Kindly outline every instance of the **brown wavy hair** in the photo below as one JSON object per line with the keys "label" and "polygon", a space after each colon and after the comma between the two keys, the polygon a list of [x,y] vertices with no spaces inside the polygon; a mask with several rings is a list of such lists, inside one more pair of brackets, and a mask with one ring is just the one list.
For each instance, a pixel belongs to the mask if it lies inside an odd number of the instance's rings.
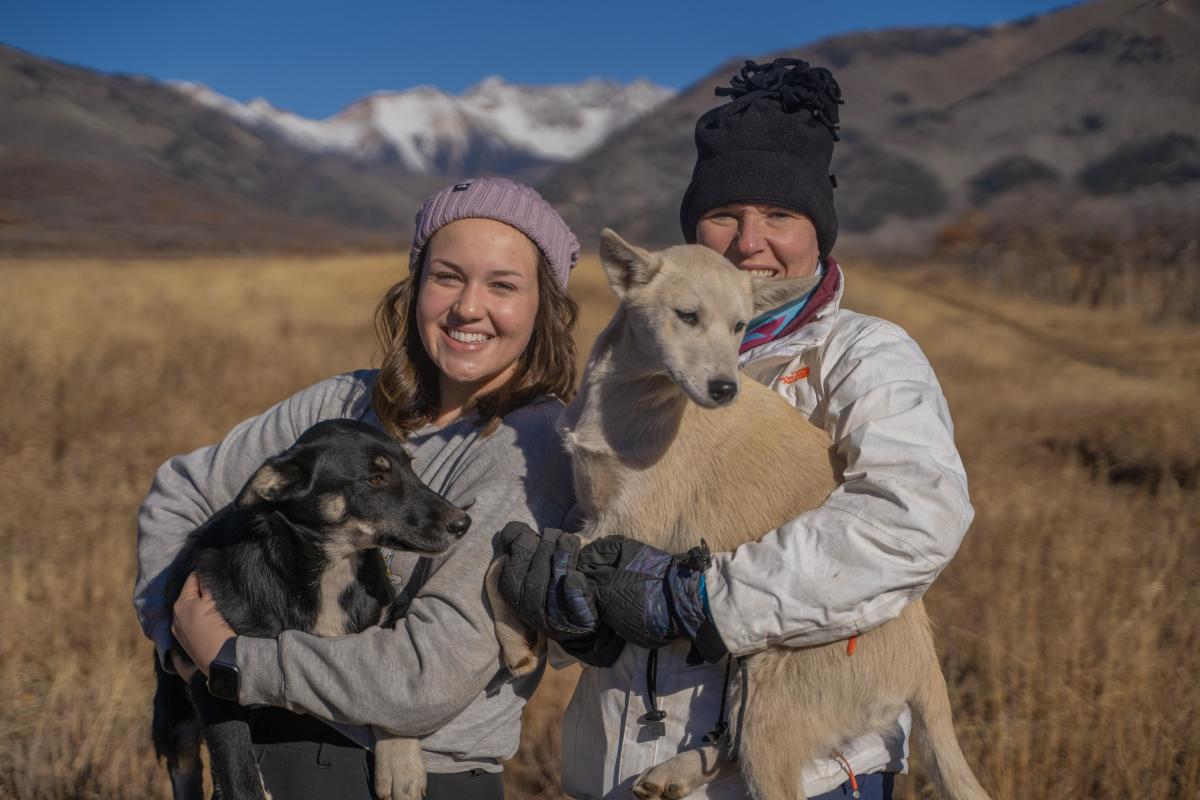
{"label": "brown wavy hair", "polygon": [[[383,354],[380,370],[371,395],[372,407],[388,432],[400,439],[431,421],[439,408],[438,369],[425,350],[415,323],[420,279],[425,266],[423,262],[420,268],[388,289],[375,309],[375,328]],[[504,416],[543,395],[554,396],[568,403],[575,391],[576,363],[573,330],[578,314],[578,305],[560,285],[546,257],[538,250],[539,260],[537,268],[539,302],[533,331],[512,378],[502,386],[475,399],[463,411],[477,411],[485,435],[495,431]]]}

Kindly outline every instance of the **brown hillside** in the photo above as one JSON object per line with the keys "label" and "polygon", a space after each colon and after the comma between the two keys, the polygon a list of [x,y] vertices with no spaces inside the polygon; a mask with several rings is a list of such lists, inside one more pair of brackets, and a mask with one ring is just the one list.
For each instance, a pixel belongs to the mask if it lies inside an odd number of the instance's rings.
{"label": "brown hillside", "polygon": [[[955,27],[887,30],[837,37],[795,50],[758,56],[758,61],[788,55],[832,68],[844,91],[842,139],[832,165],[840,186],[835,194],[846,241],[887,247],[928,246],[930,235],[964,210],[1007,194],[1055,185],[1058,205],[1074,202],[1084,206],[1096,192],[1083,172],[1141,143],[1155,166],[1137,186],[1157,210],[1196,202],[1195,131],[1200,130],[1200,18],[1194,3],[1173,1],[1103,0],[1012,23],[981,29]],[[692,126],[699,113],[721,101],[711,93],[741,67],[736,59],[721,66],[652,114],[635,123],[583,160],[557,169],[544,180],[544,189],[585,237],[594,237],[604,224],[662,244],[679,241],[677,209],[693,163]],[[1074,225],[1082,228],[1096,219],[1085,214]],[[1127,186],[1118,177],[1104,185]]]}
{"label": "brown hillside", "polygon": [[0,220],[0,250],[112,248],[125,249],[321,248],[341,244],[396,244],[410,233],[412,211],[430,185],[387,167],[364,167],[339,157],[316,157],[262,133],[245,128],[226,115],[198,105],[164,84],[137,76],[109,75],[39,57],[0,45]]}

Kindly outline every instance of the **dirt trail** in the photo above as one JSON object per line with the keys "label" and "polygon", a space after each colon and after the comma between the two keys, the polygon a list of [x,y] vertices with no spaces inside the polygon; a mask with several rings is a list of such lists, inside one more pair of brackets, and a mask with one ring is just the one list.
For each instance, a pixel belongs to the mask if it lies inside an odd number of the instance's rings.
{"label": "dirt trail", "polygon": [[[849,267],[847,306],[897,321],[907,327],[924,328],[943,335],[968,315],[975,331],[994,333],[998,327],[1023,340],[1023,347],[1120,374],[1200,385],[1200,326],[1177,323],[1154,325],[1117,311],[1083,309],[1045,303],[1004,292],[989,292],[986,288],[938,268],[890,268],[864,264]],[[928,350],[936,350],[940,344],[916,337]]]}

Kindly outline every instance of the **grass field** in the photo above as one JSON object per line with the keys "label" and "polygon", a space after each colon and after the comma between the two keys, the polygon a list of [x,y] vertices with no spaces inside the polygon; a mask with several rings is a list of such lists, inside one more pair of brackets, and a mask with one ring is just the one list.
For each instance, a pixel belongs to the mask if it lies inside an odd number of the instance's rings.
{"label": "grass field", "polygon": [[[903,324],[926,349],[944,385],[969,473],[978,517],[959,555],[928,595],[965,751],[996,798],[1195,798],[1200,796],[1200,407],[1200,327],[1146,324],[1131,316],[1050,306],[986,291],[938,272],[851,264],[847,305]],[[211,442],[236,422],[324,376],[370,364],[375,354],[369,315],[375,299],[400,272],[402,256],[331,258],[0,262],[0,487],[0,798],[148,798],[169,796],[168,784],[149,747],[150,647],[138,630],[129,599],[134,573],[134,515],[155,468],[168,456]],[[556,724],[574,675],[550,675],[527,713],[523,748],[506,773],[511,796],[556,795]],[[580,345],[590,342],[612,308],[596,263],[587,260],[572,281],[584,308]],[[901,781],[902,797],[929,797],[918,754],[913,777]]]}

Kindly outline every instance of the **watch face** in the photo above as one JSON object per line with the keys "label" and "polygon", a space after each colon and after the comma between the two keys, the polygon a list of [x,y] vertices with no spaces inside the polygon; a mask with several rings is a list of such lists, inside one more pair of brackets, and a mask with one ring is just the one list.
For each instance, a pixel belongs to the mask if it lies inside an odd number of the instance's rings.
{"label": "watch face", "polygon": [[239,686],[239,673],[235,666],[214,661],[210,666],[208,681],[209,693],[217,697],[237,702]]}

